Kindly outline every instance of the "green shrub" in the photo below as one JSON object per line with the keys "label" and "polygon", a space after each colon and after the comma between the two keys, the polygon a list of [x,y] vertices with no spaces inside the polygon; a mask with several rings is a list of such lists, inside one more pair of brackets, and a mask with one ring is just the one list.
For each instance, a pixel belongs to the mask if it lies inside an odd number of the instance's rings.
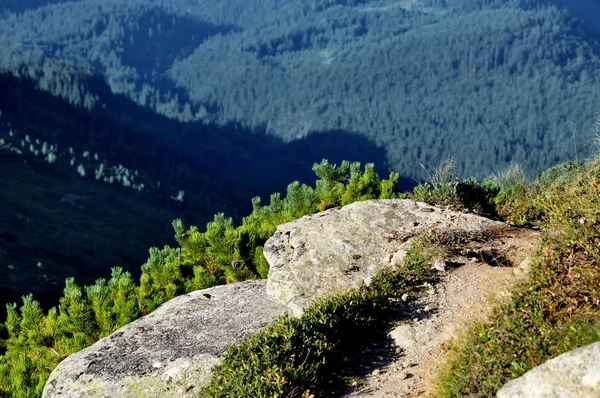
{"label": "green shrub", "polygon": [[515,164],[510,167],[507,171],[493,178],[496,182],[500,189],[494,200],[498,215],[514,223],[519,226],[528,226],[541,219],[542,213],[539,207],[535,201],[535,193],[528,182],[524,173],[520,167]]}
{"label": "green shrub", "polygon": [[458,182],[456,195],[458,203],[456,207],[461,210],[468,210],[478,214],[492,216],[496,215],[496,208],[494,203],[494,199],[500,191],[500,188],[496,182],[490,179],[486,179],[481,183],[473,178],[472,178]]}
{"label": "green shrub", "polygon": [[577,176],[580,172],[584,170],[586,165],[584,162],[578,162],[572,161],[570,162],[566,162],[550,168],[542,173],[537,175],[534,181],[534,184],[542,189],[549,189],[559,185],[563,185],[569,182],[570,179]]}
{"label": "green shrub", "polygon": [[4,323],[0,323],[0,355],[4,353],[6,349],[6,328]]}
{"label": "green shrub", "polygon": [[321,212],[329,208],[340,206],[342,203],[342,197],[344,193],[344,187],[343,182],[346,180],[348,171],[350,168],[350,162],[344,161],[339,167],[336,165],[331,165],[325,158],[320,164],[316,164],[313,166],[313,170],[320,179],[316,181],[316,193],[318,201],[318,207]]}

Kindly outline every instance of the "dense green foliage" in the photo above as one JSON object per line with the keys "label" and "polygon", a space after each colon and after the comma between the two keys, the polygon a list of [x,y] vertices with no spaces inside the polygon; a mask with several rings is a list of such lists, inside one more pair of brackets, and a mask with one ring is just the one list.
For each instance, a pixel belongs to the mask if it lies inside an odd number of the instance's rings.
{"label": "dense green foliage", "polygon": [[371,284],[334,297],[320,300],[311,305],[300,318],[283,317],[263,331],[252,336],[239,345],[229,348],[221,364],[215,368],[211,384],[201,392],[200,397],[295,397],[324,396],[341,386],[331,381],[340,377],[344,370],[340,365],[351,352],[357,353],[366,342],[370,341],[380,328],[385,328],[389,316],[390,300],[417,288],[432,277],[431,266],[432,259],[427,256],[427,247],[434,244],[433,234],[428,234],[416,240],[408,252],[403,264],[396,269],[383,271],[374,277]]}
{"label": "dense green foliage", "polygon": [[[582,244],[596,245],[594,201],[582,187],[596,178],[595,163],[569,163],[542,173],[530,184],[525,176],[561,161],[583,158],[590,153],[588,126],[600,98],[599,7],[588,0],[429,0],[400,2],[393,0],[312,0],[304,3],[279,0],[85,0],[7,0],[0,3],[0,139],[7,141],[8,122],[25,135],[79,153],[99,153],[100,161],[138,171],[153,187],[143,191],[151,205],[180,210],[184,219],[205,220],[215,212],[226,211],[232,218],[219,213],[203,232],[180,221],[173,222],[178,248],[153,249],[142,269],[131,270],[131,253],[120,254],[126,269],[114,268],[111,278],[83,288],[69,279],[58,307],[45,312],[46,299],[26,297],[22,306],[10,305],[5,330],[0,330],[0,340],[8,333],[6,356],[0,357],[0,395],[38,396],[49,371],[64,357],[153,309],[171,297],[194,289],[267,275],[268,269],[261,246],[279,224],[313,212],[363,199],[396,197],[398,174],[381,181],[372,166],[316,164],[314,170],[320,179],[314,188],[298,182],[289,185],[285,196],[273,194],[267,206],[254,198],[251,215],[243,219],[239,198],[272,192],[294,178],[305,182],[301,167],[324,157],[376,161],[412,177],[430,177],[414,191],[414,199],[505,218],[519,225],[542,223],[567,231],[563,237],[550,236],[551,257],[537,264],[554,264],[539,275],[560,285],[565,264],[585,252],[584,264],[597,261]],[[2,171],[11,169],[10,203],[20,202],[15,221],[0,217],[0,236],[19,257],[1,265],[1,276],[23,274],[33,268],[39,277],[43,275],[31,256],[47,255],[34,243],[25,242],[13,232],[51,202],[46,201],[33,210],[24,206],[37,198],[20,196],[28,190],[12,189],[26,179],[13,168],[15,152],[2,153]],[[501,380],[496,375],[516,374],[552,352],[543,348],[539,356],[510,373],[504,360],[490,359],[490,368],[468,362],[463,369],[477,376],[460,381],[455,390],[489,394]],[[542,347],[566,347],[594,336],[594,323],[574,323],[575,334],[557,331]],[[56,170],[63,160],[58,152],[58,162],[50,167],[29,154],[17,162],[30,165],[28,178],[39,171],[60,178],[67,195],[78,187]],[[77,217],[49,223],[57,240],[78,233],[72,222],[90,231],[100,217],[91,222]],[[48,256],[67,265],[49,278],[61,278],[64,272],[87,261],[78,254],[53,251]],[[522,324],[519,317],[534,296],[523,296],[497,334]],[[461,178],[506,168],[514,160],[524,165],[481,182]],[[105,265],[95,236],[80,254]],[[423,173],[423,168],[451,156],[457,164]],[[555,326],[558,318],[543,316],[529,330],[544,333],[546,321]],[[485,367],[497,371],[485,387],[475,386]],[[490,348],[523,344],[490,336]],[[90,197],[113,196],[113,190],[94,190]],[[185,190],[186,204],[171,200]],[[159,211],[149,209],[145,218],[158,219]],[[587,279],[595,281],[593,271],[582,267]],[[0,248],[0,261],[6,261],[7,245]],[[28,233],[43,234],[44,229],[29,228]],[[566,305],[578,315],[580,307]],[[571,17],[584,16],[584,23]]]}
{"label": "dense green foliage", "polygon": [[45,313],[31,295],[24,297],[22,306],[9,305],[6,326],[8,334],[6,355],[0,357],[0,396],[34,397],[40,395],[50,372],[60,361],[70,354],[86,347],[120,327],[156,309],[159,305],[180,294],[217,285],[266,276],[269,267],[262,253],[262,246],[280,224],[311,213],[359,200],[397,197],[398,174],[392,172],[388,180],[381,180],[375,172],[372,164],[366,165],[363,172],[359,164],[346,162],[338,166],[324,160],[312,167],[318,177],[315,188],[296,182],[289,184],[285,198],[278,193],[271,195],[269,205],[263,206],[259,198],[253,199],[253,212],[236,228],[232,219],[219,212],[202,233],[196,226],[186,228],[180,220],[174,220],[175,238],[180,247],[151,248],[147,262],[142,266],[139,284],[135,282],[130,273],[114,267],[110,280],[100,279],[92,286],[80,287],[72,278],[68,279],[59,305]]}
{"label": "dense green foliage", "polygon": [[457,210],[468,210],[482,215],[493,216],[497,215],[495,200],[501,189],[497,179],[491,178],[487,178],[480,182],[473,178],[465,179],[461,180],[457,175],[454,162],[449,160],[443,162],[429,171],[425,182],[416,186],[413,192],[413,199],[443,207],[448,207]]}
{"label": "dense green foliage", "polygon": [[[400,2],[393,0],[315,0],[307,2],[270,1],[120,0],[67,1],[21,12],[7,12],[0,16],[0,67],[18,75],[33,77],[40,87],[89,110],[104,104],[106,94],[87,84],[81,75],[96,72],[104,76],[112,92],[124,94],[141,105],[178,120],[239,124],[251,130],[267,132],[291,143],[322,132],[359,133],[386,150],[390,167],[414,178],[421,176],[420,163],[431,166],[447,156],[456,159],[458,175],[482,177],[494,169],[506,169],[512,160],[521,163],[528,174],[575,157],[569,121],[576,127],[579,156],[589,154],[589,124],[600,96],[600,59],[596,32],[599,8],[587,0],[479,0],[475,1],[427,0]],[[583,16],[586,24],[571,17]]]}
{"label": "dense green foliage", "polygon": [[531,183],[527,183],[519,172],[513,169],[503,179],[503,190],[496,200],[506,216],[519,223],[535,223],[544,227],[544,244],[531,268],[531,277],[513,292],[511,301],[500,308],[490,320],[476,325],[455,346],[452,360],[441,376],[439,395],[446,397],[480,396],[492,397],[501,386],[509,380],[520,376],[528,370],[557,355],[577,347],[600,340],[600,200],[600,156],[584,163],[568,163],[557,166],[541,174]]}

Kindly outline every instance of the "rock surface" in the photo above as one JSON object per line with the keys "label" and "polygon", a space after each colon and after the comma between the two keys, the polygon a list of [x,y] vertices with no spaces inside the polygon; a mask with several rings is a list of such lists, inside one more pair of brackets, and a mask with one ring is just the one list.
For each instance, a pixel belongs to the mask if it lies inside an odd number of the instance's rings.
{"label": "rock surface", "polygon": [[235,284],[210,288],[175,298],[164,304],[152,313],[127,325],[91,346],[68,357],[52,373],[44,390],[43,397],[67,397],[71,398],[96,397],[116,398],[135,397],[196,397],[200,388],[210,381],[212,366],[219,362],[227,347],[239,343],[247,336],[264,327],[286,311],[284,306],[275,302],[266,294],[265,281],[248,281]]}
{"label": "rock surface", "polygon": [[568,352],[546,362],[532,369],[520,377],[507,383],[497,394],[497,398],[518,398],[522,397],[535,398],[543,398],[564,397],[575,398],[600,397],[600,341]]}
{"label": "rock surface", "polygon": [[372,276],[385,267],[391,267],[401,263],[413,238],[433,229],[458,229],[466,231],[478,231],[504,224],[474,215],[444,210],[410,199],[396,200],[374,200],[354,203],[350,205],[303,217],[295,221],[279,226],[276,233],[265,243],[264,254],[270,265],[267,288],[267,292],[278,301],[286,305],[292,315],[299,316],[305,307],[316,298],[339,293],[357,287],[363,282],[368,282]]}

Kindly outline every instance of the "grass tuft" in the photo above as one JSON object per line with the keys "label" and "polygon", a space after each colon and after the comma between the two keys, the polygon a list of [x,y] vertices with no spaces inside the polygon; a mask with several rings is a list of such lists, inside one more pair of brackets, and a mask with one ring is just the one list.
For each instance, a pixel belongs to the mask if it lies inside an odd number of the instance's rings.
{"label": "grass tuft", "polygon": [[474,178],[464,180],[460,181],[457,175],[454,161],[448,160],[442,162],[430,171],[423,167],[427,172],[427,177],[426,182],[415,187],[413,193],[413,199],[442,207],[448,207],[454,210],[471,211],[478,214],[493,216],[497,215],[493,201],[500,189],[499,185],[493,180],[487,179],[481,183]]}

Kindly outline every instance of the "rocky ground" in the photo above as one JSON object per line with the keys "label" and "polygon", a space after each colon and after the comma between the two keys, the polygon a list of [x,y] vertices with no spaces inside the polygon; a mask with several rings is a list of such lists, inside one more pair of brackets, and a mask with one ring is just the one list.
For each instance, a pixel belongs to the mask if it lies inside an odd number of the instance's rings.
{"label": "rocky ground", "polygon": [[360,360],[361,373],[367,374],[367,378],[354,380],[352,391],[347,392],[346,397],[419,397],[432,395],[432,377],[444,362],[449,342],[474,321],[483,318],[490,313],[493,303],[506,298],[508,289],[526,274],[530,257],[539,246],[539,232],[533,230],[507,227],[489,229],[491,240],[466,243],[458,248],[453,256],[445,259],[446,271],[441,271],[439,283],[427,286],[417,297],[404,296],[396,304],[397,319],[403,319],[388,334],[386,344],[375,344],[365,349]]}

